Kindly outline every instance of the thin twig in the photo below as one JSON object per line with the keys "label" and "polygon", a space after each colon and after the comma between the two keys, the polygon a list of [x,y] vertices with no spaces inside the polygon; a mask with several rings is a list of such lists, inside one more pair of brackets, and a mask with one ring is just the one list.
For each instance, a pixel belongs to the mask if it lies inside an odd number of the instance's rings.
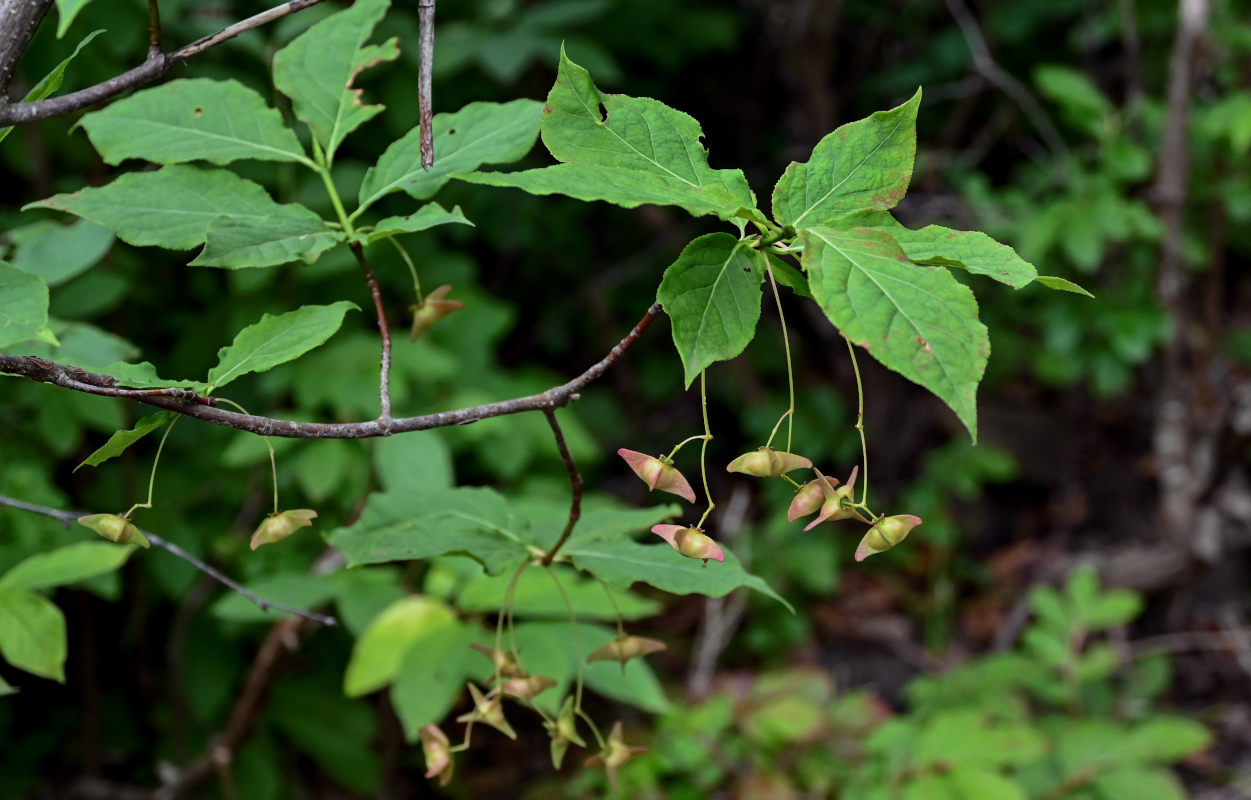
{"label": "thin twig", "polygon": [[[540,393],[503,401],[438,413],[393,419],[385,429],[378,421],[347,423],[322,423],[300,422],[239,413],[200,402],[200,398],[188,401],[172,396],[127,396],[141,403],[212,423],[260,435],[287,438],[330,439],[360,439],[467,424],[484,419],[542,409],[563,407],[579,399],[579,392],[619,360],[661,311],[660,304],[653,304],[638,323],[604,358],[570,381]],[[40,358],[0,355],[0,372],[24,376],[36,381],[54,383],[73,390],[97,393],[98,387],[57,380],[55,376],[76,369]]]}
{"label": "thin twig", "polygon": [[971,53],[975,70],[1006,93],[1027,116],[1046,142],[1053,154],[1068,163],[1070,154],[1067,145],[1054,124],[1028,88],[1001,67],[993,58],[975,17],[963,0],[946,0],[947,7],[960,28]]}
{"label": "thin twig", "polygon": [[149,45],[148,58],[154,58],[159,57],[162,52],[162,31],[159,10],[158,0],[148,0],[149,12]]}
{"label": "thin twig", "polygon": [[[146,537],[152,546],[165,551],[190,564],[198,570],[243,596],[263,610],[271,609],[294,615],[327,626],[336,626],[338,621],[333,617],[303,610],[259,596],[213,567],[168,540],[142,529],[141,533]],[[81,512],[68,511],[37,505],[0,495],[0,505],[50,517],[61,521],[67,528],[85,514]]]}
{"label": "thin twig", "polygon": [[434,41],[435,0],[419,0],[418,7],[419,29],[419,67],[420,159],[423,169],[428,171],[434,164],[432,124],[432,72]]}
{"label": "thin twig", "polygon": [[375,276],[364,255],[362,245],[358,242],[353,242],[349,246],[363,273],[373,301],[382,344],[379,393],[380,405],[380,415],[377,421],[381,427],[384,435],[389,434],[391,418],[390,379],[392,356],[392,341],[379,286]]}
{"label": "thin twig", "polygon": [[567,521],[563,532],[555,543],[542,558],[541,563],[544,567],[550,566],[561,547],[566,543],[580,517],[584,482],[575,463],[555,414],[555,409],[544,407],[543,412],[553,432],[558,449],[567,469],[571,486],[571,503]]}
{"label": "thin twig", "polygon": [[171,53],[154,52],[141,64],[121,74],[102,82],[75,92],[35,102],[0,103],[0,127],[31,122],[74,112],[95,105],[124,92],[159,78],[174,67],[192,56],[250,30],[319,3],[324,0],[289,0],[289,1],[248,18],[189,44]]}

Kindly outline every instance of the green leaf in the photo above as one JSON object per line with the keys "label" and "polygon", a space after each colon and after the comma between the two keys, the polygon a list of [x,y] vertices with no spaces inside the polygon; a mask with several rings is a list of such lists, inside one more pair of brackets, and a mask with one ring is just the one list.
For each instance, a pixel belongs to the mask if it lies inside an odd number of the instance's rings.
{"label": "green leaf", "polygon": [[335,530],[326,539],[342,552],[350,566],[401,560],[417,559],[446,554],[463,554],[478,560],[491,575],[519,563],[529,555],[520,532],[525,525],[516,519],[502,496],[487,488],[459,488],[414,487],[371,495],[359,519],[353,525]]}
{"label": "green leaf", "polygon": [[295,359],[325,342],[338,330],[347,311],[358,307],[350,301],[340,301],[326,306],[304,306],[294,311],[274,316],[265,313],[260,321],[241,330],[229,346],[221,348],[218,353],[219,362],[208,374],[208,383],[219,388],[250,372],[261,372]]}
{"label": "green leaf", "polygon": [[473,102],[456,112],[434,115],[432,127],[435,162],[428,172],[420,164],[419,127],[414,128],[386,149],[376,164],[367,171],[359,192],[359,207],[353,218],[386,194],[402,190],[419,201],[432,197],[454,174],[471,171],[484,164],[510,163],[519,159],[531,150],[538,135],[541,107],[539,101],[520,99],[505,104]]}
{"label": "green leaf", "polygon": [[[655,601],[642,598],[632,593],[611,589],[555,564],[552,569],[558,577],[564,590],[563,594],[546,570],[528,570],[517,580],[512,593],[512,613],[519,617],[542,617],[568,619],[571,604],[580,618],[614,621],[619,617],[628,620],[638,619],[658,614],[662,606]],[[496,613],[503,605],[512,576],[506,575],[472,577],[463,583],[454,603],[462,611],[473,613]]]}
{"label": "green leaf", "polygon": [[404,730],[406,741],[415,742],[422,726],[439,722],[448,714],[472,673],[474,661],[481,658],[468,646],[475,638],[475,629],[452,618],[447,624],[434,626],[410,645],[395,675],[390,694],[392,704]]}
{"label": "green leaf", "polygon": [[251,222],[258,225],[305,215],[307,210],[300,206],[276,204],[260,185],[239,177],[227,170],[209,170],[187,165],[170,165],[153,172],[128,173],[104,186],[55,196],[29,204],[25,208],[47,208],[69,212],[108,227],[129,244],[185,250],[204,243],[209,227],[223,219]]}
{"label": "green leaf", "polygon": [[1060,277],[1039,275],[1036,279],[1036,282],[1050,289],[1084,295],[1088,297],[1094,298],[1094,295],[1076,283]]}
{"label": "green leaf", "polygon": [[174,412],[162,411],[147,416],[137,421],[132,428],[118,431],[112,434],[107,442],[91,454],[75,468],[75,472],[84,465],[95,466],[121,454],[133,444],[149,433],[163,426],[175,417]]}
{"label": "green leaf", "polygon": [[41,220],[7,232],[14,246],[11,258],[11,265],[29,274],[41,276],[50,288],[64,283],[95,265],[108,251],[114,240],[113,232],[86,219],[79,219],[66,226],[52,220]]}
{"label": "green leaf", "polygon": [[[674,518],[684,512],[680,505],[674,504],[659,505],[645,508],[615,507],[594,507],[584,502],[583,513],[568,542],[569,546],[645,532],[650,536],[650,530],[654,525]],[[553,526],[549,536],[535,536],[536,544],[544,548],[550,547],[556,540],[559,534],[559,527]]]}
{"label": "green leaf", "polygon": [[454,611],[438,600],[427,596],[414,595],[402,599],[389,606],[365,629],[354,645],[344,678],[344,693],[350,697],[356,697],[384,687],[394,680],[408,651],[419,646],[422,641],[440,629],[458,625]]}
{"label": "green leaf", "polygon": [[722,597],[737,588],[745,586],[777,600],[793,611],[792,606],[760,578],[745,571],[732,552],[725,550],[725,561],[721,563],[686,558],[667,545],[644,545],[629,539],[620,538],[583,542],[564,550],[577,568],[585,570],[611,584],[624,589],[636,582],[643,582],[672,594],[701,594],[711,597]]}
{"label": "green leaf", "polygon": [[[105,32],[102,28],[90,33],[80,41],[71,55],[63,60],[46,75],[38,81],[32,89],[23,97],[23,102],[33,102],[45,99],[54,94],[61,88],[67,68],[85,46],[99,35]],[[13,126],[0,128],[0,142],[13,130]],[[62,11],[62,26],[69,26],[64,17],[64,11]],[[58,38],[65,32],[62,27],[58,33]],[[59,0],[61,9],[64,9],[64,0]]]}
{"label": "green leaf", "polygon": [[397,41],[394,37],[381,45],[363,46],[386,12],[389,0],[358,0],[352,6],[315,24],[276,54],[273,60],[274,86],[291,99],[295,116],[308,125],[325,151],[327,163],[331,161],[338,146],[348,134],[383,110],[383,105],[367,105],[362,102],[361,90],[353,88],[354,81],[363,70],[380,62],[392,60],[398,56]]}
{"label": "green leaf", "polygon": [[134,388],[157,388],[180,387],[189,388],[201,394],[206,388],[202,383],[185,380],[169,380],[158,377],[154,367],[148,362],[142,362],[135,364],[120,362],[112,362],[101,366],[80,363],[72,360],[63,360],[63,363],[71,363],[93,372],[110,376],[116,379],[118,386]]}
{"label": "green leaf", "polygon": [[717,361],[732,359],[741,353],[754,336],[761,309],[761,284],[765,276],[757,252],[727,233],[715,233],[699,237],[686,246],[676,261],[667,268],[657,294],[657,299],[671,319],[674,342],[684,365],[685,382],[688,387],[704,368]]}
{"label": "green leaf", "polygon": [[882,364],[930,390],[952,408],[976,440],[976,391],[990,354],[986,328],[979,322],[974,294],[944,269],[916,266],[909,261],[897,243],[885,231],[866,229],[846,231],[820,227],[800,231],[804,247],[803,260],[814,296],[829,319],[854,343],[863,347]]}
{"label": "green leaf", "polygon": [[909,259],[919,264],[962,268],[974,274],[984,275],[1018,289],[1032,282],[1038,276],[1035,268],[1019,256],[1011,247],[1001,244],[984,233],[954,230],[936,225],[930,225],[918,230],[911,230],[896,224],[886,227],[887,232],[898,242]]}
{"label": "green leaf", "polygon": [[0,260],[0,348],[31,340],[41,341],[54,345],[60,344],[47,325],[48,289],[43,279],[17,269],[6,262]]}
{"label": "green leaf", "polygon": [[457,175],[461,179],[498,186],[513,186],[537,194],[563,194],[583,200],[603,200],[630,208],[646,203],[677,205],[693,215],[715,214],[723,219],[744,215],[763,221],[742,170],[713,170],[707,163],[708,154],[700,140],[703,134],[698,121],[653,99],[603,94],[594,84],[587,70],[569,60],[562,49],[557,80],[548,96],[542,123],[542,139],[553,156],[563,164],[524,172]]}
{"label": "green leaf", "polygon": [[56,0],[58,11],[60,17],[57,29],[57,38],[63,37],[76,16],[91,0]]}
{"label": "green leaf", "polygon": [[1094,777],[1091,785],[1095,789],[1100,800],[1122,800],[1126,798],[1150,798],[1150,800],[1185,800],[1188,796],[1184,787],[1178,778],[1171,770],[1160,768],[1124,767],[1114,769]]}
{"label": "green leaf", "polygon": [[1021,784],[996,772],[973,766],[960,766],[947,773],[947,781],[954,790],[956,796],[964,800],[1028,800],[1029,795]]}
{"label": "green leaf", "polygon": [[3,679],[3,677],[0,677],[0,697],[10,695],[16,693],[18,690]]}
{"label": "green leaf", "polygon": [[798,295],[802,297],[811,298],[812,296],[807,278],[797,269],[790,264],[771,254],[767,254],[770,268],[777,283],[788,287]]}
{"label": "green leaf", "polygon": [[0,578],[0,591],[31,590],[41,590],[75,583],[111,572],[121,567],[136,548],[100,542],[81,542],[30,556],[14,566]]}
{"label": "green leaf", "polygon": [[780,225],[797,228],[829,224],[840,216],[865,209],[885,210],[894,207],[905,194],[911,178],[916,150],[915,122],[921,94],[919,89],[910,100],[892,110],[876,112],[865,119],[844,125],[827,135],[816,145],[808,162],[790,164],[775,187],[772,198],[774,217]]}
{"label": "green leaf", "polygon": [[116,165],[129,158],[164,164],[203,160],[220,165],[239,159],[298,162],[314,168],[294,134],[284,123],[279,112],[268,106],[259,94],[234,80],[182,79],[144,90],[83,117],[80,123],[106,163]]}
{"label": "green leaf", "polygon": [[1214,738],[1211,732],[1202,724],[1194,720],[1176,716],[1158,715],[1134,726],[1122,743],[1120,754],[1121,760],[1163,764],[1171,764],[1211,746]]}
{"label": "green leaf", "polygon": [[415,213],[405,216],[395,216],[386,218],[378,222],[371,231],[363,235],[358,234],[357,238],[368,244],[398,234],[417,232],[441,225],[456,223],[474,226],[464,215],[459,206],[455,206],[451,211],[447,211],[437,203],[430,203],[423,206]]}
{"label": "green leaf", "polygon": [[36,675],[64,683],[64,663],[66,656],[65,620],[58,608],[43,596],[28,591],[0,589],[0,654],[13,666]]}
{"label": "green leaf", "polygon": [[251,218],[221,217],[211,224],[206,235],[205,247],[189,265],[227,268],[231,269],[276,266],[300,259],[311,263],[324,251],[345,240],[343,232],[329,229],[319,216],[301,205],[292,204],[279,206],[283,211],[282,215],[263,221]]}

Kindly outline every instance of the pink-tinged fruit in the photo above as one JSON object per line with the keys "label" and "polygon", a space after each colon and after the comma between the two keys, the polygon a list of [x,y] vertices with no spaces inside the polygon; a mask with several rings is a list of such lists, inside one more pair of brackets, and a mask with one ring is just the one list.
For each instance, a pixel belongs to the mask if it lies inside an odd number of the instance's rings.
{"label": "pink-tinged fruit", "polygon": [[623,741],[622,725],[621,721],[617,721],[612,728],[608,741],[599,754],[589,757],[584,763],[589,766],[603,763],[612,789],[615,793],[617,787],[617,770],[632,758],[647,752],[646,748],[629,746]]}
{"label": "pink-tinged fruit", "polygon": [[488,725],[498,730],[511,739],[516,740],[517,734],[505,718],[499,695],[493,692],[488,696],[484,696],[476,685],[469,682],[468,686],[474,706],[473,710],[457,717],[455,721],[463,723],[473,723],[480,722]]}
{"label": "pink-tinged fruit", "polygon": [[94,514],[78,518],[77,523],[89,528],[108,540],[121,544],[133,544],[146,549],[150,547],[150,542],[128,518],[115,514]]}
{"label": "pink-tinged fruit", "polygon": [[811,461],[804,457],[784,451],[776,451],[769,447],[761,447],[756,451],[743,454],[732,461],[726,469],[730,472],[737,472],[759,477],[777,477],[797,469],[813,467]]}
{"label": "pink-tinged fruit", "polygon": [[650,492],[657,489],[677,495],[692,503],[696,501],[695,493],[686,479],[676,468],[660,459],[643,453],[623,448],[618,450],[618,454],[625,460],[635,474],[639,476],[648,486]]}
{"label": "pink-tinged fruit", "polygon": [[505,681],[502,686],[502,690],[505,695],[525,700],[529,700],[547,689],[556,685],[556,681],[550,677],[542,676],[526,676],[524,677],[514,677]]}
{"label": "pink-tinged fruit", "polygon": [[488,658],[492,663],[493,669],[502,676],[510,678],[523,676],[526,674],[512,653],[492,648],[477,642],[472,642],[470,647]]}
{"label": "pink-tinged fruit", "polygon": [[724,562],[724,552],[720,546],[699,528],[664,524],[660,524],[652,527],[652,532],[664,539],[673,548],[686,557]]}
{"label": "pink-tinged fruit", "polygon": [[464,307],[463,302],[444,299],[452,287],[448,285],[442,285],[426,295],[420,303],[410,307],[413,314],[413,320],[410,332],[410,340],[415,341],[428,329],[441,319]]}
{"label": "pink-tinged fruit", "polygon": [[551,737],[550,752],[554,768],[559,769],[570,744],[576,744],[581,747],[586,747],[586,743],[577,731],[577,726],[574,708],[574,700],[573,695],[567,696],[555,721],[544,723]]}
{"label": "pink-tinged fruit", "polygon": [[890,549],[902,542],[914,528],[922,523],[922,519],[914,515],[895,515],[882,518],[874,524],[862,539],[855,553],[855,561],[860,562],[870,556]]}
{"label": "pink-tinged fruit", "polygon": [[819,511],[826,501],[833,493],[839,481],[833,478],[821,477],[807,483],[798,490],[788,509],[787,520],[792,522]]}
{"label": "pink-tinged fruit", "polygon": [[588,655],[587,663],[612,660],[620,662],[624,674],[625,663],[631,659],[648,655],[666,650],[667,646],[664,642],[651,638],[629,635],[621,636],[598,648]]}
{"label": "pink-tinged fruit", "polygon": [[447,736],[437,725],[427,724],[420,729],[419,733],[427,768],[425,775],[428,779],[438,776],[440,786],[447,786],[453,775],[454,763],[450,749],[450,742]]}
{"label": "pink-tinged fruit", "polygon": [[810,530],[821,522],[858,518],[857,512],[843,504],[845,499],[849,504],[854,502],[854,487],[858,474],[858,464],[852,471],[846,484],[835,488],[831,488],[831,483],[837,483],[832,479],[828,479],[815,469],[819,481],[825,480],[830,483],[820,484],[825,487],[822,491],[829,490],[821,507],[817,518],[804,527],[804,531]]}
{"label": "pink-tinged fruit", "polygon": [[271,514],[257,527],[251,538],[250,546],[253,551],[261,546],[281,541],[287,538],[298,528],[312,525],[312,520],[317,517],[317,512],[310,509],[294,509]]}

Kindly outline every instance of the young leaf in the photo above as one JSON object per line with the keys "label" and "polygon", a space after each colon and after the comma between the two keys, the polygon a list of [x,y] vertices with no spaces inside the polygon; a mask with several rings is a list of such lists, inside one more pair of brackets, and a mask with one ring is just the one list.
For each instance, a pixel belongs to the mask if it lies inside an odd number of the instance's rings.
{"label": "young leaf", "polygon": [[508,163],[520,159],[530,151],[538,135],[541,107],[539,101],[520,99],[504,104],[473,102],[454,113],[437,114],[433,119],[432,129],[434,151],[437,155],[434,165],[427,171],[420,164],[420,128],[416,127],[388,147],[375,165],[367,171],[359,192],[359,207],[353,217],[388,193],[402,190],[419,201],[430,198],[456,173],[469,172],[484,164]]}
{"label": "young leaf", "polygon": [[[147,416],[139,420],[132,428],[114,432],[106,443],[91,454],[75,468],[75,472],[84,465],[95,466],[119,455],[140,439],[149,433],[163,426],[175,417],[174,412],[162,411]],[[4,581],[0,581],[1,587]]]}
{"label": "young leaf", "polygon": [[225,170],[209,170],[187,165],[170,165],[153,172],[128,173],[104,186],[55,196],[29,204],[25,208],[47,208],[69,212],[108,227],[129,244],[185,250],[203,244],[210,226],[222,219],[265,225],[288,219],[306,219],[307,209],[296,205],[281,205],[273,201],[261,186]]}
{"label": "young leaf", "polygon": [[984,233],[954,230],[936,225],[930,225],[918,230],[911,230],[897,224],[883,227],[899,244],[908,258],[918,264],[964,268],[972,274],[984,275],[1017,289],[1022,288],[1037,278],[1036,268],[1017,254],[1013,248],[998,242]]}
{"label": "young leaf", "polygon": [[0,260],[0,347],[5,347],[28,340],[37,340],[53,345],[60,344],[47,326],[48,288],[42,278],[23,272]]}
{"label": "young leaf", "polygon": [[395,602],[375,618],[356,641],[344,677],[344,693],[350,697],[360,696],[386,686],[394,680],[408,651],[443,628],[453,627],[459,624],[452,609],[436,598],[419,595],[412,595]]}
{"label": "young leaf", "polygon": [[14,566],[0,578],[0,591],[42,590],[79,582],[114,571],[123,565],[136,548],[132,547],[118,547],[109,543],[88,541],[64,546],[30,556]]}
{"label": "young leaf", "polygon": [[594,84],[587,70],[569,60],[562,49],[557,80],[550,92],[543,112],[542,139],[553,156],[563,164],[515,173],[480,173],[456,176],[472,182],[517,187],[535,194],[563,194],[583,200],[603,200],[630,208],[646,203],[680,206],[695,216],[714,214],[724,219],[741,216],[764,219],[756,209],[755,199],[741,170],[713,170],[707,163],[708,154],[700,140],[703,134],[698,121],[653,99],[603,94]]}
{"label": "young leaf", "polygon": [[673,338],[683,363],[687,387],[710,364],[738,356],[754,336],[761,309],[760,288],[764,275],[756,252],[728,233],[715,233],[699,237],[686,246],[678,258],[666,271],[656,297],[671,318]]}
{"label": "young leaf", "polygon": [[342,231],[330,230],[319,216],[300,204],[282,205],[283,215],[262,221],[251,218],[222,217],[211,223],[206,234],[205,247],[188,265],[234,269],[276,266],[300,259],[310,263],[326,250],[346,239]]}
{"label": "young leaf", "polygon": [[28,590],[0,590],[0,654],[13,666],[39,676],[63,683],[66,652],[65,620],[58,608],[44,597]]}
{"label": "young leaf", "polygon": [[358,0],[353,5],[315,24],[276,54],[273,61],[274,86],[291,99],[295,116],[307,124],[324,149],[327,162],[331,162],[338,146],[348,134],[383,110],[383,105],[367,105],[362,102],[361,90],[353,88],[353,83],[361,71],[382,61],[393,60],[398,56],[397,40],[393,38],[380,45],[363,46],[389,5],[388,0]]}
{"label": "young leaf", "polygon": [[[102,28],[90,33],[80,41],[71,55],[64,59],[46,75],[38,81],[35,85],[23,98],[23,102],[33,102],[45,99],[58,91],[63,83],[65,73],[69,65],[86,45],[99,35],[105,32]],[[0,128],[0,142],[13,130],[13,126]],[[65,31],[61,30],[58,37]]]}
{"label": "young leaf", "polygon": [[328,543],[342,552],[350,566],[422,558],[451,553],[467,555],[481,563],[489,574],[495,574],[524,560],[529,554],[518,531],[524,526],[511,513],[505,500],[490,488],[425,489],[421,487],[371,495],[360,517],[353,525],[335,530],[327,538]]}
{"label": "young leaf", "polygon": [[877,112],[865,119],[843,125],[823,138],[815,147],[808,163],[790,163],[775,187],[772,198],[774,217],[779,224],[791,227],[828,225],[840,216],[864,209],[888,209],[894,207],[904,195],[910,182],[916,151],[915,121],[921,95],[920,89],[910,100],[891,110]]}
{"label": "young leaf", "polygon": [[803,260],[815,299],[832,323],[853,342],[865,348],[878,361],[933,392],[954,410],[976,441],[976,390],[989,356],[988,330],[978,321],[976,302],[971,292],[944,269],[914,266],[890,235],[880,230],[860,228],[848,231],[819,227],[799,231],[804,247]]}
{"label": "young leaf", "polygon": [[279,112],[268,106],[258,93],[233,80],[181,79],[142,91],[83,117],[80,123],[105,162],[115,165],[130,157],[162,164],[204,160],[221,165],[240,159],[298,162],[314,167],[291,130],[285,125]]}
{"label": "young leaf", "polygon": [[797,269],[771,253],[767,254],[769,266],[777,283],[789,288],[801,297],[811,298],[812,294],[806,277]]}
{"label": "young leaf", "polygon": [[0,679],[0,697],[16,693],[18,690],[10,684],[5,681],[2,676]]}
{"label": "young leaf", "polygon": [[250,372],[262,372],[280,364],[293,360],[323,343],[338,330],[347,311],[359,308],[351,301],[340,301],[326,306],[304,306],[294,311],[274,316],[265,313],[260,321],[241,330],[229,346],[221,348],[218,353],[219,363],[209,372],[207,380],[211,386],[219,388]]}
{"label": "young leaf", "polygon": [[1037,282],[1050,289],[1069,292],[1084,295],[1088,297],[1094,298],[1094,295],[1079,285],[1073,282],[1063,278],[1052,276],[1044,276],[1040,275],[1036,279]]}
{"label": "young leaf", "polygon": [[711,597],[720,597],[741,586],[745,586],[775,599],[793,611],[791,605],[760,578],[745,572],[735,556],[726,549],[724,562],[705,565],[701,560],[685,558],[664,544],[644,545],[629,539],[618,538],[585,542],[566,550],[574,565],[615,586],[627,588],[638,580],[672,594],[701,594]]}
{"label": "young leaf", "polygon": [[456,223],[473,226],[472,222],[465,218],[459,206],[455,206],[451,211],[447,211],[437,203],[428,203],[411,215],[388,217],[378,222],[373,229],[357,237],[367,243],[371,243],[387,237],[405,233],[417,232],[441,225]]}
{"label": "young leaf", "polygon": [[57,38],[63,37],[76,16],[91,0],[56,0],[59,16],[59,20],[57,28]]}

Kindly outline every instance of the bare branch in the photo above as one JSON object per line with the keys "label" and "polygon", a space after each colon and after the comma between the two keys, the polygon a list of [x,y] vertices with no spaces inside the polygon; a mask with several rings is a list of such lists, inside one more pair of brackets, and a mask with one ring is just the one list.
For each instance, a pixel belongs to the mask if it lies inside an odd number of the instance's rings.
{"label": "bare branch", "polygon": [[1025,114],[1041,135],[1054,155],[1068,161],[1070,155],[1067,145],[1054,124],[1028,88],[1006,71],[994,60],[976,19],[963,0],[946,0],[947,7],[960,28],[973,58],[974,69],[986,79],[1000,88]]}
{"label": "bare branch", "polygon": [[530,411],[563,407],[579,399],[578,392],[619,360],[660,312],[660,304],[653,304],[638,323],[604,358],[570,381],[537,394],[456,410],[390,420],[347,423],[321,423],[299,422],[245,414],[217,407],[208,399],[191,393],[191,400],[169,394],[155,396],[147,393],[153,390],[119,390],[130,394],[100,391],[107,388],[79,380],[68,380],[65,375],[78,373],[109,381],[113,379],[35,357],[0,355],[0,373],[9,373],[87,393],[126,397],[148,405],[212,423],[260,435],[288,438],[343,439],[360,439],[467,424],[484,419]]}
{"label": "bare branch", "polygon": [[584,482],[577,468],[553,409],[544,407],[543,412],[553,432],[558,449],[567,469],[572,490],[570,511],[564,530],[553,546],[547,551],[541,562],[543,566],[550,566],[561,547],[566,543],[580,517]]}
{"label": "bare branch", "polygon": [[419,28],[419,82],[420,143],[421,164],[427,172],[433,165],[434,161],[432,133],[432,73],[434,38],[435,0],[419,0],[418,6]]}
{"label": "bare branch", "polygon": [[215,772],[227,774],[237,749],[244,741],[262,707],[265,695],[274,678],[283,653],[296,650],[304,625],[304,619],[286,619],[275,624],[270,630],[260,648],[232,709],[225,729],[211,739],[204,754],[168,779],[151,796],[153,800],[176,800],[210,779]]}
{"label": "bare branch", "polygon": [[[140,530],[152,546],[165,551],[190,564],[198,570],[246,598],[263,610],[273,609],[328,626],[338,625],[334,617],[303,610],[259,596],[213,567],[169,541],[145,530]],[[28,503],[5,496],[0,495],[0,505],[46,516],[60,520],[67,528],[86,513],[56,509]]]}
{"label": "bare branch", "polygon": [[392,342],[388,323],[386,318],[380,289],[375,276],[364,256],[363,248],[359,242],[352,242],[349,247],[362,270],[374,304],[382,345],[379,394],[380,402],[380,415],[377,421],[383,429],[384,435],[390,433],[389,425],[391,420],[391,404],[389,387],[392,355]]}
{"label": "bare branch", "polygon": [[51,5],[53,0],[0,0],[0,19],[3,23],[0,27],[0,98],[7,91],[17,65]]}
{"label": "bare branch", "polygon": [[[0,127],[31,122],[74,112],[97,104],[162,76],[174,66],[207,49],[274,20],[319,3],[324,0],[290,0],[285,3],[236,23],[171,53],[151,52],[144,62],[128,71],[102,82],[75,92],[39,101],[0,104]],[[44,11],[50,3],[43,0],[0,0],[0,13],[4,12],[7,5],[44,3]],[[3,64],[4,51],[0,48],[0,81],[4,81]],[[7,24],[0,40],[7,42]]]}

